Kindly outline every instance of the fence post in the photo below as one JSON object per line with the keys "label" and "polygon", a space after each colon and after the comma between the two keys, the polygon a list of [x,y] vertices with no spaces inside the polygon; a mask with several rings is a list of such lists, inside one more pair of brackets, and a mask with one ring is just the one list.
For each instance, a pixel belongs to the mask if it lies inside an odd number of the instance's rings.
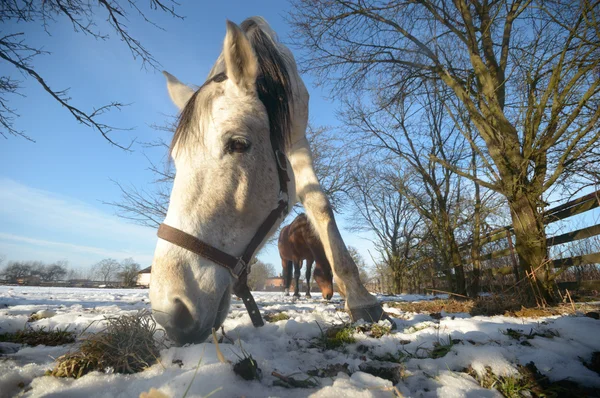
{"label": "fence post", "polygon": [[515,278],[515,283],[519,282],[520,278],[519,273],[519,263],[516,257],[515,252],[512,241],[510,231],[509,229],[506,229],[506,233],[509,247],[511,253],[511,257],[513,265],[513,270]]}

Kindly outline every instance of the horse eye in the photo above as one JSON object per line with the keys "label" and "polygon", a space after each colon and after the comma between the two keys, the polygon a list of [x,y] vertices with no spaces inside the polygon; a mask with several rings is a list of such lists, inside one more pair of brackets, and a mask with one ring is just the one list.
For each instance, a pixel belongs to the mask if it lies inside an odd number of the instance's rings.
{"label": "horse eye", "polygon": [[250,147],[250,143],[246,140],[238,138],[234,138],[236,139],[232,139],[227,143],[227,147],[226,149],[228,153],[242,153],[247,152]]}

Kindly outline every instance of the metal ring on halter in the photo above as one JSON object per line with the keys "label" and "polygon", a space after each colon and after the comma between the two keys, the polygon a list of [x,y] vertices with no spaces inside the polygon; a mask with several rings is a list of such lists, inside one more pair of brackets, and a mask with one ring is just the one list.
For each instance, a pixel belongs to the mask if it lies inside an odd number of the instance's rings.
{"label": "metal ring on halter", "polygon": [[275,153],[276,160],[278,165],[280,169],[287,172],[287,159],[284,153],[279,150],[276,150]]}

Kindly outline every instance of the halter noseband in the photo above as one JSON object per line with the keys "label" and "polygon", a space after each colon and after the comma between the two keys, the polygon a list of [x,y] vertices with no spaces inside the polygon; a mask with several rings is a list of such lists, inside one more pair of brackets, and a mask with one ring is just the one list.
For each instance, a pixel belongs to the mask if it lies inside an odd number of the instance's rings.
{"label": "halter noseband", "polygon": [[[233,290],[237,297],[242,299],[254,326],[259,327],[265,325],[260,312],[247,284],[247,278],[249,271],[248,265],[258,247],[263,241],[277,220],[288,212],[288,193],[287,184],[290,180],[287,171],[287,160],[285,155],[271,138],[271,142],[277,166],[280,188],[280,198],[277,206],[267,217],[258,229],[243,253],[240,257],[233,256],[183,231],[163,223],[159,226],[157,234],[159,238],[206,258],[215,263],[228,269],[236,280]],[[223,81],[214,78],[209,81]]]}

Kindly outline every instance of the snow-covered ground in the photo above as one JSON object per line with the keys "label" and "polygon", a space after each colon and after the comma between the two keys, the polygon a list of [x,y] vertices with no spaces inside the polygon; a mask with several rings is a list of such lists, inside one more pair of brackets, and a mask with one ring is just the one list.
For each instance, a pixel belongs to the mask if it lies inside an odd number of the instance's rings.
{"label": "snow-covered ground", "polygon": [[[234,373],[231,365],[218,362],[213,342],[165,349],[161,353],[160,363],[138,374],[126,375],[95,372],[76,380],[44,376],[45,371],[52,368],[54,359],[74,346],[46,347],[22,347],[18,351],[0,356],[0,396],[55,397],[138,397],[141,392],[156,388],[170,397],[181,397],[191,383],[187,397],[203,397],[215,391],[213,397],[393,397],[392,382],[359,371],[359,364],[374,358],[405,355],[403,378],[395,387],[406,397],[500,397],[497,391],[482,388],[475,379],[463,372],[469,366],[477,372],[484,372],[487,366],[498,376],[516,374],[516,364],[535,363],[538,369],[551,380],[569,379],[583,385],[600,387],[600,376],[583,365],[582,361],[590,361],[592,352],[600,350],[600,321],[582,316],[567,316],[530,319],[524,318],[471,316],[467,314],[444,314],[439,321],[426,314],[403,313],[385,304],[386,310],[395,316],[397,331],[377,339],[359,332],[355,334],[356,342],[335,350],[321,350],[312,343],[328,326],[348,322],[348,315],[340,310],[342,303],[338,296],[329,304],[315,298],[294,300],[279,293],[256,292],[255,297],[263,313],[286,311],[290,318],[254,329],[241,301],[234,300],[224,327],[226,333],[236,344],[220,344],[221,350],[227,359],[235,363],[241,353],[240,346],[256,360],[263,373],[262,381],[245,381]],[[149,307],[147,290],[53,288],[0,286],[0,333],[13,332],[24,327],[30,314],[42,310],[52,310],[56,315],[30,323],[34,327],[42,326],[94,331],[103,327],[98,322],[108,315],[128,314]],[[307,378],[306,372],[335,364],[347,364],[352,376],[340,372],[332,377],[316,378],[319,387],[308,389],[287,389],[274,385],[273,371],[302,380]],[[523,344],[505,334],[508,328],[521,330],[526,334],[532,330],[557,337],[534,337]],[[444,357],[434,359],[428,354],[436,344],[447,344],[450,338],[455,342]],[[422,296],[381,297],[385,302],[403,300],[424,300]],[[4,344],[5,352],[20,348]]]}

